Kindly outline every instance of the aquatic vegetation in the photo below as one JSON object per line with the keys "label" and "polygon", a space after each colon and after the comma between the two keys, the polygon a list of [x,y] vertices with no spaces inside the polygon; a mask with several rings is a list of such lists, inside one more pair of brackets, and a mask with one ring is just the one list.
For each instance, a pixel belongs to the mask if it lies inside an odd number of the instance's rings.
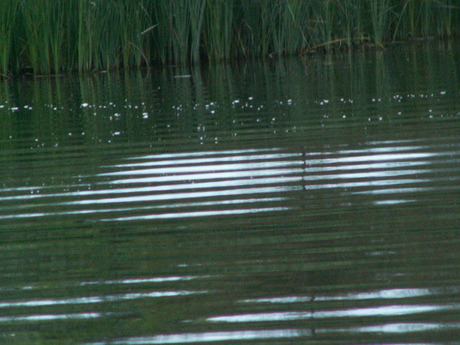
{"label": "aquatic vegetation", "polygon": [[5,0],[0,0],[0,6],[2,9],[0,21],[0,76],[7,73],[10,62],[10,57],[12,49],[12,29],[14,25],[17,7],[17,3],[13,1]]}
{"label": "aquatic vegetation", "polygon": [[459,33],[460,7],[452,0],[261,0],[248,1],[238,0],[135,0],[77,0],[73,1],[55,0],[0,0],[0,76],[26,71],[35,74],[54,74],[71,71],[99,71],[122,68],[137,68],[157,63],[196,63],[202,60],[217,61],[242,57],[278,56],[322,50],[350,49],[370,42],[382,47],[385,43],[397,40],[420,40],[437,37],[452,37]]}
{"label": "aquatic vegetation", "polygon": [[389,26],[388,23],[390,19],[390,15],[391,9],[390,5],[390,0],[383,0],[379,1],[370,1],[370,9],[372,21],[373,33],[373,38],[376,44],[381,45],[383,41],[386,36],[386,31]]}
{"label": "aquatic vegetation", "polygon": [[217,61],[227,59],[230,57],[231,48],[233,41],[234,9],[234,0],[215,0],[213,1],[209,1],[206,6],[206,11],[204,15],[203,43],[205,49],[208,53],[208,57],[210,60]]}

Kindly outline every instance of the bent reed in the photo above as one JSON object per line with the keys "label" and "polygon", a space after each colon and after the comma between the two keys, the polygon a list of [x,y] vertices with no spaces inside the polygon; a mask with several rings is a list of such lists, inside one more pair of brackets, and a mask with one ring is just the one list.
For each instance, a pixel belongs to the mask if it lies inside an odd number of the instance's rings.
{"label": "bent reed", "polygon": [[419,40],[435,38],[451,38],[459,33],[460,13],[456,0],[231,0],[0,0],[0,75],[4,76],[27,72],[33,74],[57,74],[72,71],[101,71],[123,68],[127,69],[169,63],[195,63],[201,60],[218,61],[243,57],[247,58],[299,54],[314,50],[327,51],[341,49],[352,49],[368,44],[382,46],[386,43],[402,40]]}

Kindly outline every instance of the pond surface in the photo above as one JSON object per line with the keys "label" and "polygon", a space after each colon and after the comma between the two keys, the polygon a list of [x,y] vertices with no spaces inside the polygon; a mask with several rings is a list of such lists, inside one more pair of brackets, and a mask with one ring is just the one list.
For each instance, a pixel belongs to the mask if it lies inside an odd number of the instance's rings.
{"label": "pond surface", "polygon": [[173,66],[158,70],[44,78],[19,79],[0,83],[0,340],[4,344],[195,344],[204,343],[243,344],[454,344],[460,339],[460,50],[456,46],[422,45],[406,47],[394,46],[385,51],[214,66],[195,69]]}

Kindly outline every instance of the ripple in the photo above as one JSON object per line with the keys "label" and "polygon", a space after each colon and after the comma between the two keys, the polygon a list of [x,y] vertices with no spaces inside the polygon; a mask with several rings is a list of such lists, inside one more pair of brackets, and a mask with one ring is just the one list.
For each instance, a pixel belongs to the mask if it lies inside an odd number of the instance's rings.
{"label": "ripple", "polygon": [[278,330],[265,330],[259,331],[255,330],[241,331],[219,332],[190,333],[166,335],[147,337],[136,337],[106,342],[89,343],[85,345],[124,344],[131,345],[154,344],[168,344],[187,343],[210,342],[233,341],[241,341],[258,340],[271,339],[292,338],[296,338],[312,334],[310,332],[305,330],[287,329],[282,329]]}
{"label": "ripple", "polygon": [[301,311],[297,312],[277,312],[269,313],[249,314],[218,316],[207,318],[206,321],[211,322],[237,323],[256,322],[273,322],[318,319],[333,318],[366,317],[386,316],[385,317],[393,316],[409,315],[434,312],[456,310],[460,310],[460,305],[393,305],[374,307],[358,308],[346,310],[321,311],[305,312]]}

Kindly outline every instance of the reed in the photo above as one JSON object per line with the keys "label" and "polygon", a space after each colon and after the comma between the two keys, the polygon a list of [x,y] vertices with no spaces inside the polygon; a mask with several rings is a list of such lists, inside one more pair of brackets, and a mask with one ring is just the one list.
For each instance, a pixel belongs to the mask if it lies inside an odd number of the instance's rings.
{"label": "reed", "polygon": [[46,65],[42,68],[48,72],[59,73],[61,70],[66,69],[67,61],[68,56],[65,51],[65,32],[67,25],[66,21],[68,17],[66,14],[66,9],[63,3],[58,1],[53,1],[51,4],[50,13],[48,16],[48,22],[47,22],[49,34],[48,41],[49,39],[49,57],[50,61],[45,61]]}
{"label": "reed", "polygon": [[358,44],[363,42],[366,38],[366,31],[363,25],[365,15],[364,13],[365,3],[361,2],[344,1],[342,4],[342,8],[340,16],[342,17],[344,22],[342,35],[340,35],[344,37],[348,47],[350,50],[355,42]]}
{"label": "reed", "polygon": [[212,61],[220,61],[231,58],[231,48],[233,44],[233,40],[234,8],[234,0],[213,0],[208,1],[204,15],[203,42],[208,59]]}
{"label": "reed", "polygon": [[200,49],[202,29],[204,20],[204,16],[206,4],[206,0],[189,0],[188,3],[191,31],[190,39],[191,43],[190,50],[190,60],[195,63],[199,61],[200,57]]}
{"label": "reed", "polygon": [[191,26],[188,5],[188,1],[176,0],[171,0],[169,6],[169,29],[170,44],[172,47],[172,59],[176,62],[183,63],[187,61],[190,41],[189,41]]}
{"label": "reed", "polygon": [[68,31],[66,19],[70,17],[66,13],[69,8],[59,1],[32,1],[24,0],[19,3],[19,15],[18,24],[22,25],[22,30],[19,30],[18,40],[16,44],[23,45],[21,51],[23,55],[22,59],[26,64],[31,66],[36,74],[43,74],[58,73],[65,68],[67,61],[67,52],[64,48],[67,40],[66,33]]}
{"label": "reed", "polygon": [[214,0],[15,0],[0,0],[0,74],[16,73],[25,68],[32,69],[35,74],[59,73],[73,70],[84,71],[93,71],[123,68],[137,68],[155,63],[197,63],[204,57],[216,61],[238,57],[278,56],[299,53],[322,47],[326,50],[349,48],[372,41],[380,46],[395,40],[440,37],[453,37],[460,32],[460,10],[456,0]]}
{"label": "reed", "polygon": [[427,37],[431,36],[433,32],[433,28],[432,26],[433,22],[434,8],[434,4],[432,0],[424,0],[421,5],[421,9],[422,13],[421,18],[421,32],[423,36],[423,37]]}
{"label": "reed", "polygon": [[51,28],[50,18],[52,14],[51,4],[45,1],[40,1],[30,2],[22,1],[20,4],[20,8],[24,25],[24,51],[27,59],[36,73],[49,73],[51,69],[50,50],[50,37],[46,35],[53,34],[49,31]]}
{"label": "reed", "polygon": [[334,31],[336,24],[336,15],[337,3],[333,0],[323,0],[325,1],[318,0],[316,4],[312,8],[313,13],[314,17],[315,26],[313,34],[314,40],[316,45],[320,44],[324,44],[325,50],[330,50],[332,46],[332,42],[335,41],[334,36]]}
{"label": "reed", "polygon": [[152,9],[152,29],[150,29],[149,34],[152,38],[151,38],[153,50],[152,55],[152,59],[158,61],[162,64],[166,64],[171,56],[172,46],[170,37],[171,23],[170,13],[168,3],[165,1],[159,0],[155,1]]}
{"label": "reed", "polygon": [[81,19],[78,23],[81,35],[79,38],[79,70],[91,69],[92,70],[105,70],[113,68],[121,68],[122,60],[120,54],[121,36],[121,32],[117,30],[113,30],[113,22],[121,24],[123,21],[123,15],[118,7],[117,1],[107,1],[105,2],[99,1],[90,4],[89,6],[84,5],[81,9],[82,10]]}
{"label": "reed", "polygon": [[439,0],[436,4],[434,11],[434,17],[436,21],[434,26],[435,30],[435,35],[443,37],[451,37],[454,35],[454,31],[455,15],[454,11],[459,8],[454,6],[453,0]]}
{"label": "reed", "polygon": [[116,12],[119,16],[120,20],[120,26],[127,29],[119,31],[120,35],[120,44],[119,48],[121,51],[121,58],[125,68],[129,68],[133,67],[138,68],[141,66],[143,60],[146,60],[143,48],[143,40],[142,33],[148,25],[145,19],[144,7],[141,2],[134,2],[118,1],[117,4]]}
{"label": "reed", "polygon": [[12,37],[13,29],[15,24],[15,20],[17,8],[17,2],[6,0],[0,0],[0,8],[2,8],[0,22],[0,76],[5,76],[8,74],[10,65],[10,57],[13,47],[13,42]]}
{"label": "reed", "polygon": [[301,0],[284,0],[279,2],[278,6],[278,10],[276,14],[277,18],[276,20],[277,24],[274,28],[274,53],[279,55],[302,50],[308,45],[308,39],[306,35],[306,27],[304,23],[308,22],[306,2]]}
{"label": "reed", "polygon": [[264,49],[262,45],[267,47],[269,43],[267,37],[264,37],[263,19],[266,15],[267,6],[268,2],[265,0],[259,0],[257,1],[248,1],[246,2],[242,1],[239,3],[240,11],[238,21],[240,23],[239,28],[238,43],[239,49],[244,56],[253,57],[262,53]]}
{"label": "reed", "polygon": [[459,8],[454,7],[453,0],[443,0],[442,3],[442,7],[439,14],[439,26],[440,30],[439,34],[448,37],[452,37],[454,34],[454,26],[455,22],[454,17],[454,11]]}
{"label": "reed", "polygon": [[387,38],[388,30],[391,26],[392,19],[391,14],[392,7],[389,0],[376,0],[369,3],[370,9],[371,19],[373,31],[373,41],[378,45],[382,47],[383,41]]}
{"label": "reed", "polygon": [[97,24],[94,19],[97,10],[96,3],[91,3],[88,1],[79,1],[77,10],[78,16],[75,30],[77,31],[75,44],[76,46],[76,54],[77,58],[76,67],[79,70],[92,70],[93,68],[94,51],[96,44],[95,33],[97,29]]}

